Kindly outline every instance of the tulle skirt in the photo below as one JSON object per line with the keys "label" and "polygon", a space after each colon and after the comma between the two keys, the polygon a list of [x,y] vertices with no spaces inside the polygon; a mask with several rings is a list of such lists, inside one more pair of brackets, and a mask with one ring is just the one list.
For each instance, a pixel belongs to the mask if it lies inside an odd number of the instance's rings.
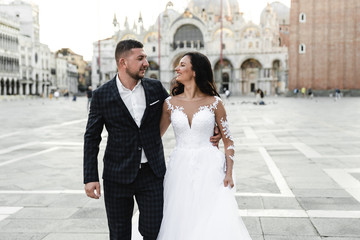
{"label": "tulle skirt", "polygon": [[210,145],[207,147],[203,147],[194,149],[190,148],[182,148],[176,147],[170,155],[164,182],[164,214],[160,231],[157,240],[164,240],[246,240],[251,239],[247,230],[241,218],[238,213],[238,209],[234,194],[234,190],[224,186],[223,182],[225,175],[224,169],[225,161],[225,155],[215,147]]}

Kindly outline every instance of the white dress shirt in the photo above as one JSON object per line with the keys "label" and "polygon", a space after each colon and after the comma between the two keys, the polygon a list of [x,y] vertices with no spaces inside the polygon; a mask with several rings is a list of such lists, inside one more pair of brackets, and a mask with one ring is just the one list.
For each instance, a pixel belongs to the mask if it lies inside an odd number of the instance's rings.
{"label": "white dress shirt", "polygon": [[[131,115],[136,123],[138,127],[140,127],[142,118],[145,110],[146,108],[146,103],[145,92],[143,87],[141,83],[141,81],[138,81],[137,85],[131,90],[124,87],[119,78],[118,73],[116,77],[116,82],[117,86],[120,96],[125,104]],[[144,149],[142,149],[141,162],[141,163],[145,163],[148,161],[145,154]]]}

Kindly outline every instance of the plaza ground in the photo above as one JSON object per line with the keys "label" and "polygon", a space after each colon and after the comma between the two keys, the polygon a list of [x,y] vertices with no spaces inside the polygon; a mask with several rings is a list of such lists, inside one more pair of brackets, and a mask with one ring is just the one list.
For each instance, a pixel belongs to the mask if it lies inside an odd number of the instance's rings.
{"label": "plaza ground", "polygon": [[[343,98],[337,101],[328,97],[310,99],[302,98],[265,98],[266,106],[253,105],[254,98],[232,97],[224,100],[229,118],[231,132],[235,140],[236,154],[235,170],[236,174],[236,198],[239,207],[238,211],[254,240],[351,240],[360,239],[360,98]],[[86,98],[80,97],[76,100],[62,98],[58,100],[17,98],[1,99],[0,107],[0,240],[7,240],[76,240],[97,240],[108,239],[108,231],[103,199],[95,200],[87,198],[83,190],[82,177],[82,156],[83,136],[87,119]],[[170,128],[163,139],[166,157],[175,145],[174,133]],[[101,169],[101,160],[108,135],[104,130],[99,160]],[[138,213],[135,208],[133,221],[135,225]]]}

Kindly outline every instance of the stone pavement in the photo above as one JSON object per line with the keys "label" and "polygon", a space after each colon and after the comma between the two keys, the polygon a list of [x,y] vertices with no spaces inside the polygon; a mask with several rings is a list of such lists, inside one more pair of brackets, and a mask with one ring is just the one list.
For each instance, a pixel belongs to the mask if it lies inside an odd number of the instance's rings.
{"label": "stone pavement", "polygon": [[[328,98],[303,99],[287,98],[265,98],[267,105],[261,106],[252,104],[253,98],[232,97],[225,102],[236,147],[236,197],[239,207],[239,212],[254,240],[351,240],[360,239],[360,98],[344,98],[338,101]],[[82,175],[82,155],[83,135],[87,119],[86,98],[79,98],[76,102],[62,98],[58,100],[40,99],[23,99],[0,102],[0,240],[82,240],[97,240],[108,239],[108,232],[103,200],[88,199],[83,192]],[[169,154],[174,144],[173,132],[170,128],[164,138],[165,154]],[[102,157],[107,135],[104,130],[101,155]],[[138,213],[135,209],[133,222],[136,223]]]}

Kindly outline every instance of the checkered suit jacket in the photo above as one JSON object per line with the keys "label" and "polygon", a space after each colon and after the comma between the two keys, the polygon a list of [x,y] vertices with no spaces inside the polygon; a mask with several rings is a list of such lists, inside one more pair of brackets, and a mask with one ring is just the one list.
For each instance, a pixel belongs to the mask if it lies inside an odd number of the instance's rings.
{"label": "checkered suit jacket", "polygon": [[160,133],[160,120],[162,112],[162,105],[168,94],[162,85],[160,81],[146,78],[141,80],[144,88],[146,99],[146,108],[141,122],[141,126],[138,127],[121,98],[116,85],[116,75],[114,78],[93,92],[93,95],[86,130],[84,137],[84,183],[99,181],[98,172],[98,159],[99,145],[101,141],[101,134],[104,126],[106,127],[108,134],[107,144],[103,161],[104,161],[103,178],[105,180],[126,184],[133,182],[138,172],[141,159],[141,153],[143,148],[152,171],[159,177],[163,177],[166,169],[165,165],[163,149]]}

